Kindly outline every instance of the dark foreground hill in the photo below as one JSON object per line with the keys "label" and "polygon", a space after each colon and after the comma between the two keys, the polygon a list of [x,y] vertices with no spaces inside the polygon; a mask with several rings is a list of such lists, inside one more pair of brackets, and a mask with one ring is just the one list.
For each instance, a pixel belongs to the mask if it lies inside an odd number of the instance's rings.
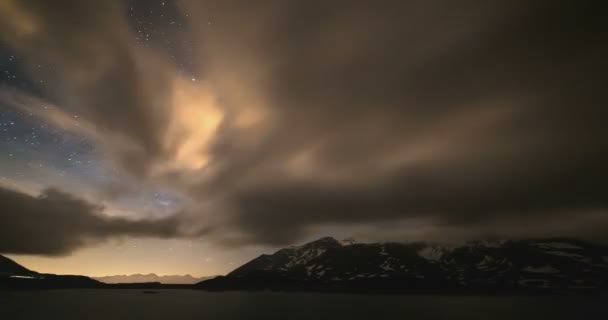
{"label": "dark foreground hill", "polygon": [[470,242],[464,245],[450,247],[417,243],[404,244],[394,243],[358,244],[344,245],[332,238],[323,238],[304,245],[282,249],[271,255],[263,255],[238,268],[226,276],[204,281],[196,285],[201,290],[271,290],[294,291],[330,291],[435,294],[478,294],[482,293],[501,294],[585,293],[608,293],[608,248],[578,241],[561,239],[488,242],[484,241]]}
{"label": "dark foreground hill", "polygon": [[20,265],[14,261],[10,259],[0,255],[0,276],[28,276],[38,274]]}
{"label": "dark foreground hill", "polygon": [[70,275],[63,275],[45,274],[32,271],[22,266],[10,259],[0,255],[0,289],[43,289],[66,288],[96,288],[102,285],[100,282],[84,276]]}

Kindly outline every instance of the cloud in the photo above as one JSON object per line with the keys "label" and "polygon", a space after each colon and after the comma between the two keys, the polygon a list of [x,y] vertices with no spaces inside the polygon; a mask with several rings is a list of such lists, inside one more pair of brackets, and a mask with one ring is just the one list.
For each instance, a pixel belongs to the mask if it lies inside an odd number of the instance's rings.
{"label": "cloud", "polygon": [[205,232],[200,230],[195,230],[184,225],[180,217],[175,215],[168,218],[140,220],[131,220],[119,217],[111,217],[104,214],[104,208],[73,196],[56,189],[48,189],[36,197],[6,188],[0,188],[0,252],[18,254],[62,255],[68,254],[77,249],[103,241],[109,238],[132,236],[140,237],[172,238],[197,236]]}
{"label": "cloud", "polygon": [[0,5],[1,27],[0,39],[27,57],[30,66],[49,64],[55,72],[44,74],[39,70],[30,70],[38,77],[46,78],[51,87],[48,98],[57,105],[61,105],[69,117],[78,116],[84,121],[94,123],[97,131],[105,139],[100,141],[120,163],[134,174],[143,175],[149,170],[147,166],[163,156],[162,137],[167,125],[165,121],[168,110],[166,105],[172,85],[172,72],[160,55],[141,50],[131,44],[132,39],[129,27],[124,17],[124,2],[112,0],[104,2],[64,0],[52,3],[45,1],[31,1],[25,2],[9,0]]}
{"label": "cloud", "polygon": [[[319,226],[333,226],[334,231],[354,225],[372,228],[378,224],[428,218],[439,233],[459,228],[463,237],[487,233],[503,236],[535,236],[567,226],[578,225],[568,232],[586,237],[603,232],[586,223],[607,212],[608,198],[603,190],[608,173],[608,145],[605,139],[605,97],[601,89],[602,57],[608,50],[601,36],[608,28],[593,6],[518,2],[454,4],[398,1],[379,4],[342,2],[302,3],[271,1],[253,8],[231,2],[192,4],[193,24],[200,23],[197,33],[203,33],[202,47],[221,69],[210,78],[230,88],[220,99],[239,102],[230,92],[247,92],[247,88],[256,88],[256,101],[265,106],[265,117],[251,129],[225,128],[213,155],[220,169],[196,192],[220,194],[228,205],[226,223],[235,228],[244,241],[283,245],[306,236]],[[237,65],[247,72],[238,72],[222,63],[222,56],[237,61],[255,60],[255,67]],[[240,78],[226,80],[233,72]]]}
{"label": "cloud", "polygon": [[603,73],[608,71],[604,62],[608,49],[603,38],[608,28],[596,4],[518,1],[449,3],[437,1],[384,1],[380,3],[343,1],[268,1],[252,4],[230,1],[179,1],[183,12],[188,14],[188,29],[179,35],[192,42],[196,82],[184,77],[156,48],[133,45],[123,7],[118,1],[86,2],[65,0],[61,3],[7,1],[0,9],[0,28],[3,41],[37,59],[50,59],[62,70],[56,104],[64,113],[78,112],[99,141],[126,171],[146,183],[169,185],[188,197],[192,206],[186,210],[201,225],[212,226],[208,238],[229,243],[257,243],[283,245],[308,236],[324,226],[340,232],[354,226],[376,232],[378,225],[426,219],[429,233],[416,233],[421,239],[449,233],[464,237],[486,234],[505,236],[535,236],[549,229],[582,236],[601,233],[601,228],[589,228],[607,212],[608,151]]}

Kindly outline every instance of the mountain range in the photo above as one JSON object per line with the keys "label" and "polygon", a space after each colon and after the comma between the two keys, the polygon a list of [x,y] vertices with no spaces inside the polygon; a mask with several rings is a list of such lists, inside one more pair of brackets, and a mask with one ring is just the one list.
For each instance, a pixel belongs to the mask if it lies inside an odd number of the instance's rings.
{"label": "mountain range", "polygon": [[330,237],[326,237],[303,245],[281,249],[272,254],[263,254],[227,274],[193,284],[198,279],[191,276],[158,276],[154,274],[104,277],[95,279],[82,276],[68,276],[38,273],[22,266],[8,258],[0,256],[0,289],[101,288],[185,288],[213,291],[241,290],[318,291],[416,294],[503,294],[608,293],[608,247],[571,239],[548,239],[500,241],[474,241],[451,246],[422,243],[366,243],[344,244]]}
{"label": "mountain range", "polygon": [[303,245],[282,249],[270,255],[261,255],[224,276],[201,282],[196,288],[207,290],[239,290],[334,291],[427,294],[477,294],[481,293],[508,294],[562,293],[581,292],[587,293],[608,292],[608,247],[567,239],[522,240],[512,241],[475,241],[457,246],[446,246],[421,243],[378,243],[345,245],[329,236]]}
{"label": "mountain range", "polygon": [[103,283],[109,284],[130,283],[152,283],[154,282],[164,284],[194,284],[214,277],[194,277],[190,275],[171,275],[159,276],[153,273],[149,274],[144,274],[122,275],[107,276],[101,277],[94,277],[92,278]]}
{"label": "mountain range", "polygon": [[191,288],[193,284],[209,278],[210,277],[197,278],[190,275],[180,276],[159,276],[155,274],[141,275],[142,274],[113,276],[94,278],[75,275],[60,275],[40,273],[25,268],[9,258],[0,255],[0,290],[5,289],[52,289],[75,288],[114,288],[118,289],[123,288],[149,289],[180,288],[182,289]]}

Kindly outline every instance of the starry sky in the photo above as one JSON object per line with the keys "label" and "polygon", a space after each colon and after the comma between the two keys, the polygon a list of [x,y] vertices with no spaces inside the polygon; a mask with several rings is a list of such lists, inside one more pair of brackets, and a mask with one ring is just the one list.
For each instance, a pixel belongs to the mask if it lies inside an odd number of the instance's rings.
{"label": "starry sky", "polygon": [[138,273],[210,275],[223,274],[263,252],[324,236],[353,237],[359,241],[418,241],[451,242],[483,238],[576,237],[605,242],[608,234],[608,153],[605,86],[608,26],[601,1],[333,1],[59,0],[1,0],[0,5],[0,252],[40,272],[97,276]]}

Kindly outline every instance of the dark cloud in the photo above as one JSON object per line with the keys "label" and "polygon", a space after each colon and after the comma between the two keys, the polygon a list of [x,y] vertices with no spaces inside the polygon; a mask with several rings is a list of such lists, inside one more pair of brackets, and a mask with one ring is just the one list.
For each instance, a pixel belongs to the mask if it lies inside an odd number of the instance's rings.
{"label": "dark cloud", "polygon": [[[180,91],[169,85],[175,70],[154,63],[155,51],[129,47],[127,25],[120,13],[120,3],[65,1],[73,9],[62,11],[44,1],[6,2],[21,10],[22,19],[5,20],[0,26],[22,32],[2,33],[8,43],[27,52],[44,51],[65,65],[67,82],[88,120],[100,128],[100,138],[119,143],[110,150],[133,175],[144,176],[158,162],[186,149],[204,154],[206,164],[202,169],[172,172],[158,180],[187,194],[194,204],[188,211],[202,224],[214,227],[210,237],[245,243],[285,244],[310,235],[319,226],[330,226],[338,231],[351,226],[370,226],[427,218],[437,234],[458,228],[462,237],[477,235],[534,236],[549,229],[584,236],[602,234],[604,228],[590,225],[603,221],[608,208],[608,155],[605,84],[608,24],[603,15],[605,5],[598,1],[261,1],[253,3],[238,1],[184,1],[181,7],[189,15],[189,36],[195,48],[193,55],[204,87],[222,112],[221,124],[201,151],[191,146],[208,138],[203,120],[167,139],[170,110],[206,104],[196,95],[174,105],[168,102]],[[96,72],[81,83],[78,72],[100,64]],[[27,18],[44,27],[28,33]],[[188,110],[185,120],[200,115]],[[70,230],[78,235],[87,225]]]}
{"label": "dark cloud", "polygon": [[167,238],[194,236],[197,232],[183,226],[183,222],[176,216],[153,220],[131,220],[119,217],[109,217],[103,213],[103,207],[95,205],[66,193],[55,189],[48,189],[37,197],[9,189],[0,188],[0,253],[56,255],[64,255],[84,246],[93,244],[111,238],[127,236]]}
{"label": "dark cloud", "polygon": [[[367,225],[423,217],[433,218],[438,228],[480,227],[507,237],[532,219],[538,228],[525,228],[528,235],[540,234],[548,224],[567,226],[573,218],[583,222],[590,217],[584,212],[607,212],[608,152],[603,74],[608,70],[603,58],[608,52],[604,38],[608,30],[599,2],[502,1],[498,2],[469,1],[464,3],[397,1],[347,3],[339,1],[309,2],[270,1],[255,7],[229,2],[207,2],[200,21],[214,20],[214,29],[206,34],[210,41],[224,39],[216,50],[256,59],[266,73],[261,88],[274,116],[267,131],[254,147],[240,145],[243,131],[226,129],[215,155],[222,169],[206,187],[212,192],[229,194],[227,201],[232,209],[230,223],[245,234],[246,241],[285,244],[306,235],[313,226]],[[493,223],[511,226],[504,229],[488,227]],[[590,235],[581,226],[577,235]]]}

